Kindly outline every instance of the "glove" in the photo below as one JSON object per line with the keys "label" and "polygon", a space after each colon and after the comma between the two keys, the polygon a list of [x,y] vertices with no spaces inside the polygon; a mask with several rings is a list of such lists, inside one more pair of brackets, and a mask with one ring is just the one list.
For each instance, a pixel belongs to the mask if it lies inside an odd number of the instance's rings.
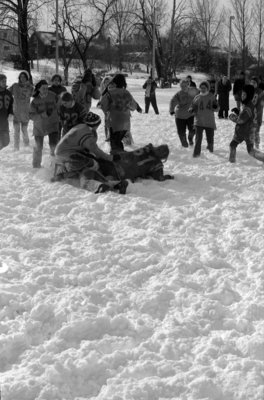
{"label": "glove", "polygon": [[121,160],[121,158],[120,154],[114,154],[113,157],[113,162],[116,162]]}
{"label": "glove", "polygon": [[170,111],[170,114],[171,116],[175,114],[175,112],[174,111]]}

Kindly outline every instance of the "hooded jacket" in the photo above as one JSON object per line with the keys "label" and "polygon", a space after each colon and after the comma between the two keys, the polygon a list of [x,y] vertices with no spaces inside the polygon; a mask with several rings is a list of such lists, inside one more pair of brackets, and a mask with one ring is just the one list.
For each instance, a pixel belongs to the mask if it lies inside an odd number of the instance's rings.
{"label": "hooded jacket", "polygon": [[[32,95],[33,91],[33,86],[29,80],[29,75],[27,71],[21,71],[18,77],[18,82],[13,84],[9,89],[9,90],[13,96],[14,101],[13,106],[14,122],[28,123],[29,119],[29,113],[30,99]],[[23,73],[27,78],[27,82],[21,84],[20,78]]]}

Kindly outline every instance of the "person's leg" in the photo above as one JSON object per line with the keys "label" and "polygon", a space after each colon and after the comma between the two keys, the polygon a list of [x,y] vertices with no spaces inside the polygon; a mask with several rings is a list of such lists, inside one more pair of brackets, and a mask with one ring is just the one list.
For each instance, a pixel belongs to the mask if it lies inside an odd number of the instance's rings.
{"label": "person's leg", "polygon": [[41,166],[42,156],[43,144],[44,140],[44,136],[34,136],[35,143],[33,149],[33,163],[32,161],[33,168],[40,168]]}
{"label": "person's leg", "polygon": [[23,140],[24,147],[25,146],[29,146],[29,142],[28,129],[28,123],[26,122],[22,122],[21,125]]}
{"label": "person's leg", "polygon": [[57,132],[53,132],[48,135],[49,137],[50,154],[51,156],[55,156],[54,155],[55,148],[59,141],[59,133]]}
{"label": "person's leg", "polygon": [[112,127],[110,130],[110,141],[111,153],[120,152],[120,151],[124,151],[124,146],[122,141],[127,131],[119,131],[113,132]]}
{"label": "person's leg", "polygon": [[188,132],[188,137],[189,145],[192,146],[193,144],[193,139],[195,134],[194,123],[194,116],[189,117],[186,121],[188,130],[189,134]]}
{"label": "person's leg", "polygon": [[177,132],[182,146],[184,147],[188,147],[188,143],[186,137],[186,132],[187,120],[182,119],[178,118],[175,119],[177,130]]}
{"label": "person's leg", "polygon": [[19,150],[20,146],[20,122],[18,121],[14,118],[13,122],[14,134],[14,150]]}
{"label": "person's leg", "polygon": [[255,149],[253,144],[251,140],[249,139],[250,140],[246,140],[247,150],[249,155],[253,157],[259,161],[260,161],[264,162],[264,153],[260,151],[257,149]]}
{"label": "person's leg", "polygon": [[148,113],[150,104],[150,97],[145,97],[145,113]]}
{"label": "person's leg", "polygon": [[211,152],[213,152],[214,148],[214,129],[210,128],[205,128],[207,143],[207,149]]}
{"label": "person's leg", "polygon": [[260,141],[260,126],[258,125],[255,130],[254,135],[254,140],[255,148],[258,149],[259,149]]}
{"label": "person's leg", "polygon": [[195,144],[193,153],[193,157],[198,157],[200,155],[201,151],[201,147],[203,135],[203,127],[196,126],[195,131]]}
{"label": "person's leg", "polygon": [[223,112],[225,111],[220,107],[218,112],[218,116],[220,119],[224,117]]}
{"label": "person's leg", "polygon": [[239,143],[235,140],[233,138],[232,141],[231,140],[229,147],[230,145],[230,150],[229,159],[230,163],[235,163],[236,161],[236,147],[237,147]]}
{"label": "person's leg", "polygon": [[156,96],[152,96],[150,99],[150,101],[154,110],[156,114],[159,114],[159,111],[157,105]]}
{"label": "person's leg", "polygon": [[227,109],[225,109],[224,112],[224,118],[227,119],[228,117],[229,110]]}
{"label": "person's leg", "polygon": [[8,132],[1,133],[0,131],[0,150],[4,149],[3,148],[8,146],[10,142],[10,136]]}

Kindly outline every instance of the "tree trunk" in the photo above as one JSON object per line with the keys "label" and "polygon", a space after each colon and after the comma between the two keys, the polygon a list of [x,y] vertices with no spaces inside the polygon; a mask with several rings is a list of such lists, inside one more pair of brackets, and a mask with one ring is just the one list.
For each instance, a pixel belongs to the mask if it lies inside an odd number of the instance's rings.
{"label": "tree trunk", "polygon": [[18,30],[21,53],[22,68],[28,72],[30,75],[30,59],[29,55],[28,36],[28,16],[27,5],[25,5],[24,8],[21,6],[19,6],[18,13]]}

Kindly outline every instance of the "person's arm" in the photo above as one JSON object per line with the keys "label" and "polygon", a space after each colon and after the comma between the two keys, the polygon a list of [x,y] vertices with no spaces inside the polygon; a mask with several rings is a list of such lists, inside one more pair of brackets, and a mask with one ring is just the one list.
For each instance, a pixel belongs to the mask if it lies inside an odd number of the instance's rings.
{"label": "person's arm", "polygon": [[172,98],[170,102],[169,109],[169,111],[171,115],[175,114],[175,111],[174,111],[177,104],[179,103],[178,98],[178,94],[176,93]]}
{"label": "person's arm", "polygon": [[89,152],[93,154],[99,159],[101,159],[109,161],[113,161],[113,156],[109,154],[106,153],[98,147],[97,143],[97,139],[94,135],[90,134],[89,135],[85,135],[87,136],[83,142],[82,140],[82,146],[88,150],[89,150]]}
{"label": "person's arm", "polygon": [[250,118],[251,120],[252,116],[252,112],[250,108],[249,107],[245,107],[241,112],[238,117],[237,122],[238,125],[243,125],[247,123]]}

